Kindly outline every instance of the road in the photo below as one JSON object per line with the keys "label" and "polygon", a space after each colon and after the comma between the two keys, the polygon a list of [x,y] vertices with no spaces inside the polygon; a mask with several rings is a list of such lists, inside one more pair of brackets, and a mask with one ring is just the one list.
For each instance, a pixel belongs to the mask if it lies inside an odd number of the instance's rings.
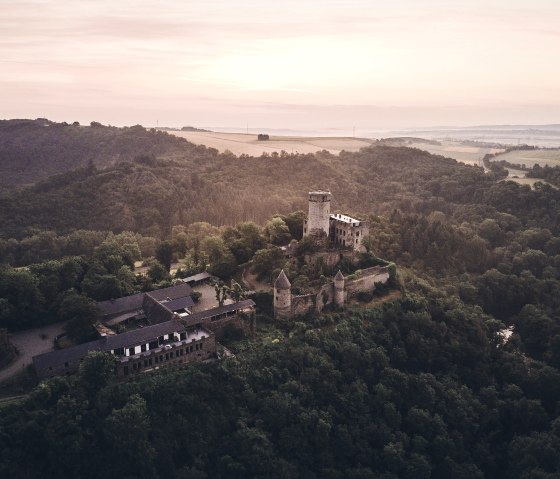
{"label": "road", "polygon": [[64,331],[65,322],[60,322],[43,327],[14,333],[10,334],[10,341],[17,349],[19,353],[15,361],[4,369],[0,370],[0,383],[18,373],[24,370],[24,368],[32,363],[32,357],[39,354],[50,351],[54,349],[54,338]]}

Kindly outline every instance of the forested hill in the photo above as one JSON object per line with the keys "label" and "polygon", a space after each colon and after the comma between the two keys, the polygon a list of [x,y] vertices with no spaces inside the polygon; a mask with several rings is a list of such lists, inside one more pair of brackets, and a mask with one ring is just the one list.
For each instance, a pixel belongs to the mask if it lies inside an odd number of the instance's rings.
{"label": "forested hill", "polygon": [[101,169],[125,161],[130,161],[141,155],[172,156],[180,153],[187,154],[197,147],[181,139],[163,132],[149,131],[139,125],[127,128],[108,127],[95,122],[87,126],[81,126],[77,124],[56,123],[45,119],[35,120],[10,120],[0,121],[0,192],[31,184],[55,174],[59,174],[87,165],[90,161]]}
{"label": "forested hill", "polygon": [[[122,162],[112,167],[100,169],[90,165],[68,173],[49,178],[29,188],[6,194],[0,199],[0,218],[3,238],[22,238],[42,229],[65,233],[78,229],[121,231],[130,230],[159,237],[168,237],[173,225],[204,221],[217,225],[230,225],[249,220],[263,223],[275,213],[285,213],[306,208],[306,192],[312,189],[330,189],[333,193],[333,208],[356,214],[388,214],[395,208],[405,212],[427,214],[437,210],[449,215],[456,212],[458,205],[490,205],[503,213],[514,213],[525,222],[557,231],[560,226],[560,193],[548,187],[537,192],[511,183],[497,183],[495,174],[485,174],[481,169],[415,149],[374,146],[355,153],[342,152],[338,157],[325,151],[314,154],[264,155],[260,157],[238,157],[178,140],[183,151],[173,156],[137,156],[133,162]],[[132,128],[121,131],[119,141],[138,130],[138,138],[162,138],[162,145],[168,145],[169,135]]]}

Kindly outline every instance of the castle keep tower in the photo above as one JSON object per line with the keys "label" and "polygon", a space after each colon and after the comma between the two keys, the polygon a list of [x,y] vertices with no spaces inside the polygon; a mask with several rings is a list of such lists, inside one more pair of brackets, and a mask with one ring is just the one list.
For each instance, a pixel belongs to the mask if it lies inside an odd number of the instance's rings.
{"label": "castle keep tower", "polygon": [[344,307],[344,294],[345,280],[343,275],[340,270],[339,270],[334,279],[334,301],[337,307]]}
{"label": "castle keep tower", "polygon": [[282,270],[275,282],[274,287],[274,315],[276,319],[289,319],[291,316],[291,284],[288,279],[283,270]]}
{"label": "castle keep tower", "polygon": [[328,237],[329,233],[330,221],[330,209],[331,193],[328,191],[313,191],[309,193],[309,207],[308,218],[304,222],[304,229],[303,236],[325,233]]}

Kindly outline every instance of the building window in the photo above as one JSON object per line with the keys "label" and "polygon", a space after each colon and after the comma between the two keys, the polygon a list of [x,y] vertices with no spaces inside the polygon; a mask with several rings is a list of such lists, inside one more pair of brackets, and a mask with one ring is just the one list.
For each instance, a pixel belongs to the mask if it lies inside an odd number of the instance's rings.
{"label": "building window", "polygon": [[69,363],[67,362],[65,362],[65,367],[68,368],[69,367]]}
{"label": "building window", "polygon": [[360,232],[358,230],[356,233],[356,236],[359,236]]}
{"label": "building window", "polygon": [[134,355],[135,353],[135,348],[133,347],[128,349],[129,353],[129,355]]}
{"label": "building window", "polygon": [[146,350],[146,345],[144,344],[143,343],[140,347],[140,351],[143,352],[147,351]]}
{"label": "building window", "polygon": [[129,371],[128,366],[124,366],[124,375],[128,375]]}

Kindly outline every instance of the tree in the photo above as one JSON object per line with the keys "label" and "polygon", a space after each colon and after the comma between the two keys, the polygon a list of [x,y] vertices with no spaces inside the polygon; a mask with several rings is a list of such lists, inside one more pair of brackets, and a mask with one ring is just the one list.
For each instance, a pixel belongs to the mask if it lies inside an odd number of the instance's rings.
{"label": "tree", "polygon": [[215,284],[214,287],[216,295],[216,301],[218,302],[219,306],[219,307],[223,306],[229,292],[227,286],[224,284]]}
{"label": "tree", "polygon": [[288,227],[282,218],[278,217],[274,217],[269,221],[267,222],[265,230],[269,239],[270,243],[277,245],[282,245],[286,244],[290,241],[291,237],[290,231]]}
{"label": "tree", "polygon": [[25,269],[21,269],[17,270],[8,266],[0,266],[0,327],[5,327],[11,330],[24,328],[33,325],[37,325],[45,321],[44,314],[44,299],[39,289],[39,284],[37,276]]}
{"label": "tree", "polygon": [[107,443],[109,458],[105,467],[111,472],[110,477],[125,477],[152,478],[157,476],[154,463],[155,451],[150,440],[151,426],[146,401],[138,393],[129,397],[125,405],[119,409],[114,409],[104,422],[103,433]]}
{"label": "tree", "polygon": [[88,399],[93,400],[99,391],[109,383],[114,376],[116,358],[112,354],[98,351],[89,352],[80,365],[78,378],[80,386],[82,387]]}
{"label": "tree", "polygon": [[168,272],[170,271],[173,255],[173,244],[169,241],[162,241],[156,248],[155,257],[164,267]]}
{"label": "tree", "polygon": [[70,290],[65,295],[58,310],[58,314],[61,320],[68,322],[65,329],[70,337],[78,342],[83,342],[91,339],[95,331],[93,327],[94,321],[99,317],[100,313],[95,302],[83,294],[78,293],[74,290]]}
{"label": "tree", "polygon": [[282,267],[285,261],[285,259],[281,249],[273,246],[272,248],[262,249],[256,252],[253,258],[252,263],[254,272],[258,275],[259,279],[269,278],[274,270]]}
{"label": "tree", "polygon": [[161,263],[155,259],[149,261],[148,266],[149,266],[148,273],[149,278],[154,282],[157,283],[164,280],[169,279],[169,274],[165,267]]}

